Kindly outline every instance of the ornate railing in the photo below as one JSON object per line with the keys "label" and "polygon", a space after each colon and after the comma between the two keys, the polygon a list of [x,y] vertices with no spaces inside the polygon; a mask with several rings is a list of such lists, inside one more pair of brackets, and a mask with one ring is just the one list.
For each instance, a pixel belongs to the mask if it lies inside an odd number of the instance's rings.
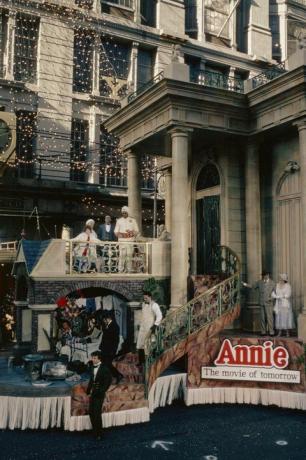
{"label": "ornate railing", "polygon": [[163,353],[170,349],[175,345],[184,340],[190,335],[198,331],[224,314],[240,303],[240,262],[238,257],[232,250],[224,246],[220,246],[218,258],[219,262],[220,276],[227,276],[224,280],[219,283],[199,296],[193,299],[186,304],[168,313],[156,330],[156,334],[150,334],[146,337],[145,346],[145,350],[146,360],[145,365],[146,385],[148,391],[148,385],[151,367]]}
{"label": "ornate railing", "polygon": [[197,84],[226,90],[235,92],[244,93],[244,86],[242,78],[229,76],[228,75],[210,71],[193,71],[190,75],[190,81]]}
{"label": "ornate railing", "polygon": [[151,244],[144,242],[105,242],[67,241],[66,248],[66,274],[87,274],[100,273],[107,274],[126,273],[131,274],[135,273],[142,274],[149,274],[149,253]]}
{"label": "ornate railing", "polygon": [[153,86],[164,78],[164,72],[161,72],[158,74],[152,79],[143,85],[139,87],[136,91],[130,94],[127,99],[129,104],[131,102],[141,94],[151,87]]}
{"label": "ornate railing", "polygon": [[283,62],[278,65],[273,67],[274,68],[267,69],[263,72],[257,75],[251,79],[252,83],[252,89],[254,89],[265,84],[278,77],[287,72],[285,68]]}

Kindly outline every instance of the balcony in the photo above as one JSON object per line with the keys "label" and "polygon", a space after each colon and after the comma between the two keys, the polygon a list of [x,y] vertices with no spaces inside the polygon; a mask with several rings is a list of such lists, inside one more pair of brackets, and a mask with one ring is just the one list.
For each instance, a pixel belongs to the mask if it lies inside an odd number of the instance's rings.
{"label": "balcony", "polygon": [[18,243],[17,241],[14,241],[10,242],[6,242],[0,243],[0,263],[13,263],[15,260],[17,253],[17,249]]}
{"label": "balcony", "polygon": [[34,241],[24,240],[18,253],[16,263],[23,262],[27,265],[27,270],[31,277],[48,279],[53,278],[67,279],[74,278],[87,280],[104,278],[111,279],[139,278],[144,279],[151,277],[170,277],[170,260],[171,242],[155,240],[133,242],[129,241],[119,242],[107,242],[103,241],[89,242],[71,240],[53,239],[46,241]]}

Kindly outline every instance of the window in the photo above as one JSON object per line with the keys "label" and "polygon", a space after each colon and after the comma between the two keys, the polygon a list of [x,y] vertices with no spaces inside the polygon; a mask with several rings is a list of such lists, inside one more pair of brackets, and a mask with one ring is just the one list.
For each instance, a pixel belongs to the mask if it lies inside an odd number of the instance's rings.
{"label": "window", "polygon": [[37,114],[34,112],[22,111],[18,111],[16,114],[17,121],[16,130],[16,134],[17,138],[16,143],[16,155],[18,168],[17,171],[18,176],[24,178],[32,178],[34,173],[34,158],[36,150],[37,121]]}
{"label": "window", "polygon": [[189,66],[190,82],[198,83],[199,76],[200,72],[200,58],[195,57],[191,56],[185,55],[185,63]]}
{"label": "window", "polygon": [[[205,32],[213,35],[217,35],[221,29],[227,18],[229,13],[229,0],[204,0],[204,22]],[[229,23],[227,23],[222,32],[221,36],[229,39]]]}
{"label": "window", "polygon": [[141,22],[142,24],[153,27],[156,27],[156,1],[154,0],[141,0],[140,4]]}
{"label": "window", "polygon": [[117,77],[117,78],[127,80],[128,76],[129,69],[130,53],[130,49],[129,45],[112,41],[112,40],[104,41],[106,40],[102,38],[101,43],[100,72],[100,76]]}
{"label": "window", "polygon": [[195,0],[185,0],[185,29],[187,34],[192,38],[197,38],[198,27],[197,20],[197,1]]}
{"label": "window", "polygon": [[73,91],[78,92],[83,92],[87,93],[91,92],[92,88],[92,77],[93,57],[94,37],[92,33],[88,31],[84,30],[79,31],[75,32],[74,41],[74,55],[73,82]]}
{"label": "window", "polygon": [[105,129],[103,125],[101,125],[100,136],[100,184],[106,186],[112,186],[127,187],[127,159],[125,155],[118,150],[119,140]]}
{"label": "window", "polygon": [[269,18],[269,23],[272,35],[272,57],[279,60],[281,52],[280,47],[280,31],[279,16],[277,15],[270,15]]}
{"label": "window", "polygon": [[104,4],[111,4],[121,6],[128,8],[134,8],[134,0],[101,0],[101,9],[103,12],[107,12],[104,8]]}
{"label": "window", "polygon": [[37,53],[39,30],[39,18],[27,15],[18,14],[16,16],[15,43],[14,66],[14,77],[16,81],[32,82],[36,82],[37,72]]}
{"label": "window", "polygon": [[152,51],[149,50],[139,49],[138,53],[138,57],[137,80],[137,86],[138,88],[142,86],[152,79],[153,77],[153,55]]}
{"label": "window", "polygon": [[74,181],[83,182],[86,180],[86,164],[88,156],[89,132],[89,125],[88,121],[81,120],[77,119],[72,120],[71,140],[70,173],[70,180]]}

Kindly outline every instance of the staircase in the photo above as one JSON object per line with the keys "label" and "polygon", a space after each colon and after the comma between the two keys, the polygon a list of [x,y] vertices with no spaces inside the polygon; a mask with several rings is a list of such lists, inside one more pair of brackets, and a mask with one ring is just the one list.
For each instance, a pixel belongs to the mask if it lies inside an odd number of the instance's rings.
{"label": "staircase", "polygon": [[207,328],[206,339],[220,332],[225,324],[229,324],[240,314],[240,262],[238,256],[229,248],[225,246],[220,246],[216,255],[216,267],[223,280],[200,295],[194,298],[186,304],[168,313],[159,326],[155,336],[148,334],[145,344],[145,353],[146,357],[145,370],[146,397],[155,381],[163,371],[179,358],[188,353],[188,343],[202,328]]}

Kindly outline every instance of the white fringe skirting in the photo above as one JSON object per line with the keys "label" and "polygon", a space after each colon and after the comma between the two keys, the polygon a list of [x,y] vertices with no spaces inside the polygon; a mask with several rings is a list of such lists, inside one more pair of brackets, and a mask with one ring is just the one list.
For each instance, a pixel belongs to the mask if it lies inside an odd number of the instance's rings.
{"label": "white fringe skirting", "polygon": [[300,393],[265,389],[251,388],[239,388],[235,387],[225,388],[215,387],[217,388],[209,388],[191,389],[185,388],[185,394],[184,398],[187,406],[198,404],[221,404],[226,403],[262,405],[266,406],[273,405],[284,408],[306,410],[306,393]]}
{"label": "white fringe skirting", "polygon": [[159,407],[165,407],[167,403],[168,405],[172,404],[173,400],[177,399],[183,396],[186,387],[186,383],[187,373],[180,373],[167,376],[160,377],[155,381],[150,390],[149,395],[149,408],[151,413]]}

